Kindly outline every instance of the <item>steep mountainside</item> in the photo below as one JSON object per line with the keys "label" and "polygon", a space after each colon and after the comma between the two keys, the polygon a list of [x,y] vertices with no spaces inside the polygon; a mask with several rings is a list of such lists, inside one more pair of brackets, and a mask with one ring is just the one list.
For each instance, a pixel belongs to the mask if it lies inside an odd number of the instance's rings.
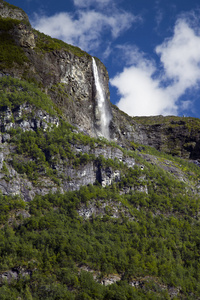
{"label": "steep mountainside", "polygon": [[[92,57],[88,54],[80,49],[45,35],[31,28],[27,15],[20,9],[7,4],[5,1],[1,0],[1,27],[0,44],[1,50],[0,59],[1,75],[10,75],[16,78],[24,79],[37,85],[47,94],[51,97],[52,101],[62,110],[64,116],[68,122],[79,127],[86,133],[93,137],[98,137],[99,117],[99,109],[97,103],[92,62]],[[97,58],[96,60],[107,104],[107,109],[112,117],[110,124],[110,136],[112,140],[125,144],[130,147],[130,141],[141,144],[149,145],[171,154],[187,158],[198,159],[199,153],[199,120],[192,118],[156,118],[154,122],[149,124],[143,119],[131,118],[110,104],[108,84],[108,74],[104,65]]]}
{"label": "steep mountainside", "polygon": [[102,137],[101,126],[102,107],[98,102],[98,89],[95,81],[93,60],[91,56],[80,49],[45,35],[31,28],[27,15],[19,8],[0,0],[0,181],[0,299],[75,299],[117,299],[121,300],[136,299],[200,299],[200,219],[200,188],[199,147],[200,119],[167,116],[131,118],[109,102],[108,74],[104,65],[95,57],[106,108],[111,116],[109,128],[110,140]]}

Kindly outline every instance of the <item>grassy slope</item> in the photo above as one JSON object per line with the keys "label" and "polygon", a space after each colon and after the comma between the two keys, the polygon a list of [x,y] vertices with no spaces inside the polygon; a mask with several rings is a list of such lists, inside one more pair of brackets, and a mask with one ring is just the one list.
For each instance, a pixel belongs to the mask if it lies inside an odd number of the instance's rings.
{"label": "grassy slope", "polygon": [[145,117],[133,117],[133,121],[134,120],[138,123],[144,125],[156,125],[160,124],[161,125],[173,127],[177,127],[180,125],[186,124],[186,126],[189,130],[194,129],[192,130],[199,129],[200,127],[200,119],[191,117],[187,117],[169,116],[164,116],[166,117],[159,115],[161,116]]}

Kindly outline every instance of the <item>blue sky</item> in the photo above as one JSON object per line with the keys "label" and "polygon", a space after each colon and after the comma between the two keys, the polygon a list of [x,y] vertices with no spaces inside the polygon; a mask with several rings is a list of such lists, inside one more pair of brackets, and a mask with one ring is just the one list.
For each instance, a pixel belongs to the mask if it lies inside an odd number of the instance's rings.
{"label": "blue sky", "polygon": [[92,55],[98,57],[106,65],[110,78],[110,86],[111,102],[127,113],[132,116],[169,115],[180,115],[200,117],[200,5],[199,0],[79,0],[11,0],[7,2],[22,8],[28,15],[33,27],[49,35],[63,40],[68,43],[78,46]]}

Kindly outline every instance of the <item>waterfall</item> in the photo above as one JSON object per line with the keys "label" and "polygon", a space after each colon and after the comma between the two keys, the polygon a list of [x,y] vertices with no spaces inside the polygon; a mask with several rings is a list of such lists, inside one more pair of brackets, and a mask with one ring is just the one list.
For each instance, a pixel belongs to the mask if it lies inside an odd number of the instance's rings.
{"label": "waterfall", "polygon": [[104,137],[108,139],[110,139],[109,129],[109,125],[111,118],[111,117],[106,104],[106,98],[105,100],[104,90],[103,90],[99,75],[98,70],[95,59],[92,57],[93,68],[94,80],[95,80],[96,92],[97,105],[99,117],[100,125],[100,130],[99,135]]}

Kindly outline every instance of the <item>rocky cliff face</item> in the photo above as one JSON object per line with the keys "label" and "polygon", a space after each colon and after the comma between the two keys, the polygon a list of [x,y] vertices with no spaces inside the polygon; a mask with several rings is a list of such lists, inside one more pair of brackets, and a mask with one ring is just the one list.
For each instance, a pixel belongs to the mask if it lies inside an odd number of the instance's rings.
{"label": "rocky cliff face", "polygon": [[200,146],[199,142],[200,134],[200,120],[195,118],[169,116],[165,117],[161,116],[147,117],[138,117],[132,118],[115,107],[114,105],[112,108],[113,118],[111,125],[112,138],[117,141],[120,141],[129,148],[131,144],[133,148],[137,148],[137,144],[151,146],[161,151],[187,159],[198,160],[200,159]]}
{"label": "rocky cliff face", "polygon": [[[94,93],[94,80],[92,66],[92,60],[90,56],[86,55],[79,57],[65,50],[55,50],[49,53],[44,53],[42,56],[35,53],[35,49],[26,49],[26,54],[32,66],[31,70],[33,72],[32,76],[44,86],[46,93],[48,93],[56,104],[61,108],[65,117],[70,123],[75,124],[81,128],[91,136],[96,136],[96,124],[97,120],[95,117],[95,112],[97,105]],[[108,75],[104,66],[100,62],[98,65],[100,73],[101,73],[106,91],[107,101],[109,101],[108,80]]]}
{"label": "rocky cliff face", "polygon": [[[49,94],[53,100],[62,110],[64,115],[69,122],[78,126],[84,131],[93,136],[97,136],[98,119],[97,114],[97,102],[95,98],[95,88],[93,71],[92,66],[92,57],[86,53],[75,47],[63,43],[57,44],[56,40],[49,39],[31,28],[25,13],[21,9],[11,7],[2,0],[0,9],[1,13],[0,16],[3,20],[7,21],[11,19],[21,21],[16,24],[14,22],[11,29],[6,32],[12,37],[14,42],[24,53],[27,59],[25,63],[19,66],[1,68],[1,75],[8,74],[15,77],[37,82],[47,94]],[[108,82],[108,74],[104,65],[97,59],[99,75],[101,79],[107,104],[108,110],[111,110],[110,105]]]}
{"label": "rocky cliff face", "polygon": [[[18,195],[26,201],[30,201],[38,194],[44,195],[50,192],[54,192],[58,191],[62,193],[69,191],[79,190],[81,186],[83,186],[97,182],[104,187],[120,180],[122,173],[115,167],[103,165],[98,158],[103,156],[105,160],[116,160],[123,163],[129,168],[135,166],[135,160],[127,156],[119,149],[104,145],[86,145],[74,142],[70,142],[71,151],[78,157],[80,153],[92,156],[93,160],[75,167],[73,164],[69,164],[67,159],[62,159],[59,157],[51,163],[51,168],[56,171],[57,177],[60,181],[59,184],[47,176],[41,171],[38,179],[35,183],[26,176],[20,174],[13,163],[16,159],[23,164],[32,157],[23,157],[19,154],[16,158],[16,146],[12,142],[12,129],[16,132],[24,132],[50,131],[59,126],[60,122],[58,117],[50,115],[42,110],[37,109],[27,103],[16,107],[13,109],[7,108],[0,111],[0,124],[1,128],[0,141],[0,189],[3,195]],[[75,129],[74,135],[78,134]]]}
{"label": "rocky cliff face", "polygon": [[21,9],[12,5],[1,0],[0,3],[0,17],[4,18],[8,18],[15,19],[20,21],[24,21],[24,20],[28,22],[28,17],[25,12]]}
{"label": "rocky cliff face", "polygon": [[[199,142],[200,134],[200,124],[198,119],[186,118],[178,118],[174,117],[169,121],[167,117],[163,119],[163,123],[158,121],[151,125],[138,125],[139,129],[143,134],[141,139],[136,137],[134,140],[145,145],[149,145],[154,147],[160,151],[163,151],[170,154],[189,159],[197,160],[200,159],[200,146]],[[138,127],[137,130],[138,133]]]}
{"label": "rocky cliff face", "polygon": [[[99,124],[98,109],[92,62],[91,56],[78,48],[48,37],[31,28],[26,14],[20,9],[10,5],[3,1],[0,1],[0,17],[7,25],[1,33],[9,35],[15,46],[25,58],[22,63],[6,64],[4,63],[0,65],[0,72],[1,76],[8,75],[34,82],[41,87],[61,110],[66,120],[76,126],[86,134],[95,137],[98,135]],[[108,84],[109,79],[107,69],[97,58],[96,61],[108,109],[112,118],[109,128],[110,134],[110,138],[118,143],[127,147],[132,147],[131,142],[151,146],[171,154],[192,159],[199,159],[199,144],[200,126],[197,121],[185,118],[173,119],[169,121],[167,117],[162,119],[157,118],[153,124],[147,122],[141,119],[134,119],[122,112],[110,103],[110,98]]]}

